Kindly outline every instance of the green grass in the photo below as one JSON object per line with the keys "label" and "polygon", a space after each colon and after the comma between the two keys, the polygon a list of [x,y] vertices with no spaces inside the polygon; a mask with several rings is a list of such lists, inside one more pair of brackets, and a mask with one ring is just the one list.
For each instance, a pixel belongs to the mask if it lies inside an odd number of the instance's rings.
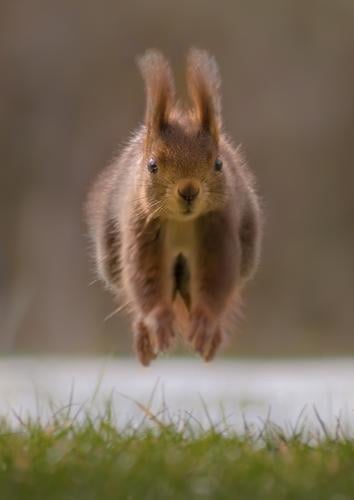
{"label": "green grass", "polygon": [[24,422],[18,416],[18,426],[11,429],[5,420],[0,426],[0,500],[34,500],[183,499],[307,499],[323,499],[342,500],[354,498],[354,442],[344,436],[339,427],[336,436],[331,437],[324,427],[321,440],[316,435],[306,434],[303,428],[286,437],[282,430],[268,422],[260,432],[246,428],[246,434],[241,437],[217,428],[206,431],[186,419],[175,424],[164,422],[145,408],[145,420],[138,429],[128,428],[121,433],[114,424],[111,413],[92,421],[89,416],[79,421],[66,415],[53,416],[50,423]]}

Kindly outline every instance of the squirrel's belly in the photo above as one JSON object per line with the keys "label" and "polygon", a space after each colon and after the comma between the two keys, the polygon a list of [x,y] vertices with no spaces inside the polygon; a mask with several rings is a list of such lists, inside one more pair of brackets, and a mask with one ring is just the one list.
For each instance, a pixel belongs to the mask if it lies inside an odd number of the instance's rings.
{"label": "squirrel's belly", "polygon": [[[168,221],[166,225],[165,237],[166,253],[169,263],[170,275],[172,279],[171,287],[176,315],[179,319],[180,324],[187,322],[188,312],[191,307],[195,258],[196,250],[195,226],[194,221],[188,221],[184,222],[176,221]],[[186,325],[181,324],[179,329],[183,330]]]}

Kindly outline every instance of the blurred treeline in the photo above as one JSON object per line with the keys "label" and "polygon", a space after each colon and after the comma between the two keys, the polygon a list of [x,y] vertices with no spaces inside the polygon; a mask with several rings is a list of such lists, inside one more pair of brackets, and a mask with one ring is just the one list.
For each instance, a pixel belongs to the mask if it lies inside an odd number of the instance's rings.
{"label": "blurred treeline", "polygon": [[235,352],[259,354],[348,353],[354,351],[354,144],[354,2],[350,0],[326,1],[302,0],[209,2],[205,0],[170,2],[159,1],[141,2],[65,0],[57,1],[0,1],[0,348],[2,352],[30,350],[55,351],[125,351],[131,343],[126,321],[119,316],[103,321],[115,307],[112,298],[98,285],[88,286],[94,278],[87,250],[86,230],[82,218],[82,204],[91,181],[142,118],[144,107],[143,85],[134,58],[148,47],[159,47],[171,58],[179,87],[183,93],[184,59],[187,48],[193,45],[210,50],[217,58],[222,72],[225,126],[237,143],[241,143],[257,176],[267,215],[266,234],[261,270],[247,293],[246,319],[241,323],[242,336],[231,339]]}

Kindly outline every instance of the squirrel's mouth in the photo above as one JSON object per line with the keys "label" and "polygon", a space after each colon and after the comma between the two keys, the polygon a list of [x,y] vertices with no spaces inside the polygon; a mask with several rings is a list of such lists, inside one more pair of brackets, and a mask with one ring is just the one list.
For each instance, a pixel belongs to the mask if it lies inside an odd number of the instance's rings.
{"label": "squirrel's mouth", "polygon": [[202,204],[198,201],[190,203],[181,203],[180,200],[177,204],[175,203],[171,204],[170,211],[170,216],[181,221],[185,220],[189,220],[197,217],[200,215],[202,208]]}
{"label": "squirrel's mouth", "polygon": [[187,206],[186,208],[185,206],[181,212],[182,217],[185,219],[189,219],[197,216],[198,215],[198,211],[196,207],[194,206]]}

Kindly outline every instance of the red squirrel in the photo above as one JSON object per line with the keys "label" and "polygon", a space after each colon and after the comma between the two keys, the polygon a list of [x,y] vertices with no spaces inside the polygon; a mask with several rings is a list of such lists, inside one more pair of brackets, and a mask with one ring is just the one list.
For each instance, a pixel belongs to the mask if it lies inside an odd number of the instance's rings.
{"label": "red squirrel", "polygon": [[138,62],[146,87],[146,110],[144,123],[135,132],[128,144],[107,168],[101,172],[89,194],[86,210],[90,236],[92,240],[98,273],[117,299],[128,307],[133,317],[134,344],[136,353],[141,363],[146,366],[161,352],[168,350],[177,333],[182,333],[184,338],[201,357],[208,361],[213,358],[222,341],[226,323],[240,307],[240,293],[245,284],[253,275],[259,259],[262,228],[262,213],[253,175],[240,154],[222,130],[222,124],[219,69],[214,58],[204,51],[192,48],[188,53],[186,78],[190,102],[188,108],[176,102],[174,83],[169,63],[159,51],[149,50]]}

